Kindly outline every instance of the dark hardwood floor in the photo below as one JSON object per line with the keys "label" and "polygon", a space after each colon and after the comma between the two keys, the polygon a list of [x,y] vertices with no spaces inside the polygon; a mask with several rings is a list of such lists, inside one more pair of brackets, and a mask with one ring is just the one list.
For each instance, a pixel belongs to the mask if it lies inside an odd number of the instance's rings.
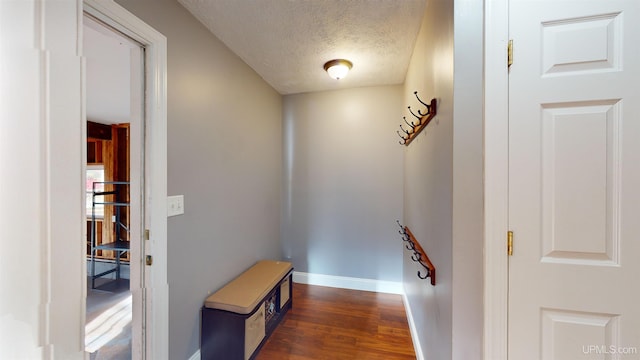
{"label": "dark hardwood floor", "polygon": [[397,295],[315,286],[293,283],[293,306],[260,351],[255,360],[307,359],[320,360],[343,360],[364,359],[369,360],[416,359],[401,295]]}

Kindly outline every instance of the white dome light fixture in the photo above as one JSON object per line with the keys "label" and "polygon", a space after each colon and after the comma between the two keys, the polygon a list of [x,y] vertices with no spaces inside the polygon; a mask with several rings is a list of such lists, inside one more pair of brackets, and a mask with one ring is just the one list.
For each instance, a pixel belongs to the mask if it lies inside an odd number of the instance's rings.
{"label": "white dome light fixture", "polygon": [[335,59],[329,61],[324,64],[324,69],[329,75],[331,77],[337,80],[344,78],[352,67],[354,65],[350,61],[343,59]]}

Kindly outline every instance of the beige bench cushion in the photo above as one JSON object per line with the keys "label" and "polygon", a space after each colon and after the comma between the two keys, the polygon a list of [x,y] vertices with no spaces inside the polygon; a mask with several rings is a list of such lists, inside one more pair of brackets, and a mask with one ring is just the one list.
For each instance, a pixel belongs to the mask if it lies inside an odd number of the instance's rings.
{"label": "beige bench cushion", "polygon": [[217,309],[224,310],[240,314],[249,314],[268,293],[277,285],[280,280],[292,270],[292,264],[288,262],[263,260],[259,262],[226,285],[221,289],[208,297],[205,301],[205,307],[213,309]]}

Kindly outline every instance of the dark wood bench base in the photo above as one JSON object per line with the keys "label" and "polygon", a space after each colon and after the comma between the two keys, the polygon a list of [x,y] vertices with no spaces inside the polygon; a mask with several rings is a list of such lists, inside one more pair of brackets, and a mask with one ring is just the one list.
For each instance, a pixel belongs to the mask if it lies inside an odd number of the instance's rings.
{"label": "dark wood bench base", "polygon": [[259,350],[292,306],[292,271],[289,271],[277,284],[258,304],[249,314],[241,314],[219,309],[214,309],[206,307],[202,307],[201,338],[201,360],[241,360],[254,359]]}

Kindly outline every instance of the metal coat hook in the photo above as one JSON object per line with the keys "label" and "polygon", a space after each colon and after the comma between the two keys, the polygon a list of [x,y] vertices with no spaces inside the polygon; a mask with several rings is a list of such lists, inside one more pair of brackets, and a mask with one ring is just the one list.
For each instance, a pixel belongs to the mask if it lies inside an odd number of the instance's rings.
{"label": "metal coat hook", "polygon": [[[406,144],[408,139],[410,139],[410,137],[409,133],[405,132],[406,136],[401,134],[397,129],[396,131],[398,135],[402,140],[398,142],[402,145],[404,145]],[[402,129],[403,131],[405,130],[403,129]]]}
{"label": "metal coat hook", "polygon": [[427,107],[428,110],[430,107],[431,106],[421,100],[418,96],[418,91],[414,91],[414,94],[418,101]]}
{"label": "metal coat hook", "polygon": [[402,123],[400,126],[401,130],[407,134],[408,135],[412,134],[414,131],[412,127],[411,131],[406,130],[402,127]]}
{"label": "metal coat hook", "polygon": [[[420,120],[420,124],[421,122],[421,118],[422,116],[417,115],[412,111],[411,106],[408,106],[408,108],[411,114],[419,120]],[[420,112],[419,110],[418,112]]]}
{"label": "metal coat hook", "polygon": [[420,270],[417,272],[417,276],[421,279],[425,279],[431,277],[431,272],[428,268],[427,271],[425,275],[423,277]]}
{"label": "metal coat hook", "polygon": [[399,221],[400,220],[396,220],[397,223],[400,228],[402,229],[397,232],[402,236],[402,240],[405,242],[408,242],[408,244],[406,245],[409,250],[411,250],[414,246],[406,229]]}
{"label": "metal coat hook", "polygon": [[409,241],[409,236],[405,228],[399,221],[400,220],[396,220],[398,226],[402,229],[398,231],[400,235],[404,236],[403,237],[403,241]]}
{"label": "metal coat hook", "polygon": [[408,125],[413,129],[418,125],[420,124],[414,124],[413,121],[410,123],[405,119],[407,118],[403,116],[403,118],[404,122]]}
{"label": "metal coat hook", "polygon": [[411,259],[415,262],[419,262],[421,259],[421,254],[419,252],[415,252],[414,250],[414,254],[411,257]]}
{"label": "metal coat hook", "polygon": [[428,104],[424,102],[419,98],[418,93],[417,91],[414,91],[414,94],[418,101],[422,104],[427,107],[427,109],[426,113],[423,114],[420,110],[418,110],[418,114],[422,115],[420,116],[425,116],[431,113],[431,106]]}

